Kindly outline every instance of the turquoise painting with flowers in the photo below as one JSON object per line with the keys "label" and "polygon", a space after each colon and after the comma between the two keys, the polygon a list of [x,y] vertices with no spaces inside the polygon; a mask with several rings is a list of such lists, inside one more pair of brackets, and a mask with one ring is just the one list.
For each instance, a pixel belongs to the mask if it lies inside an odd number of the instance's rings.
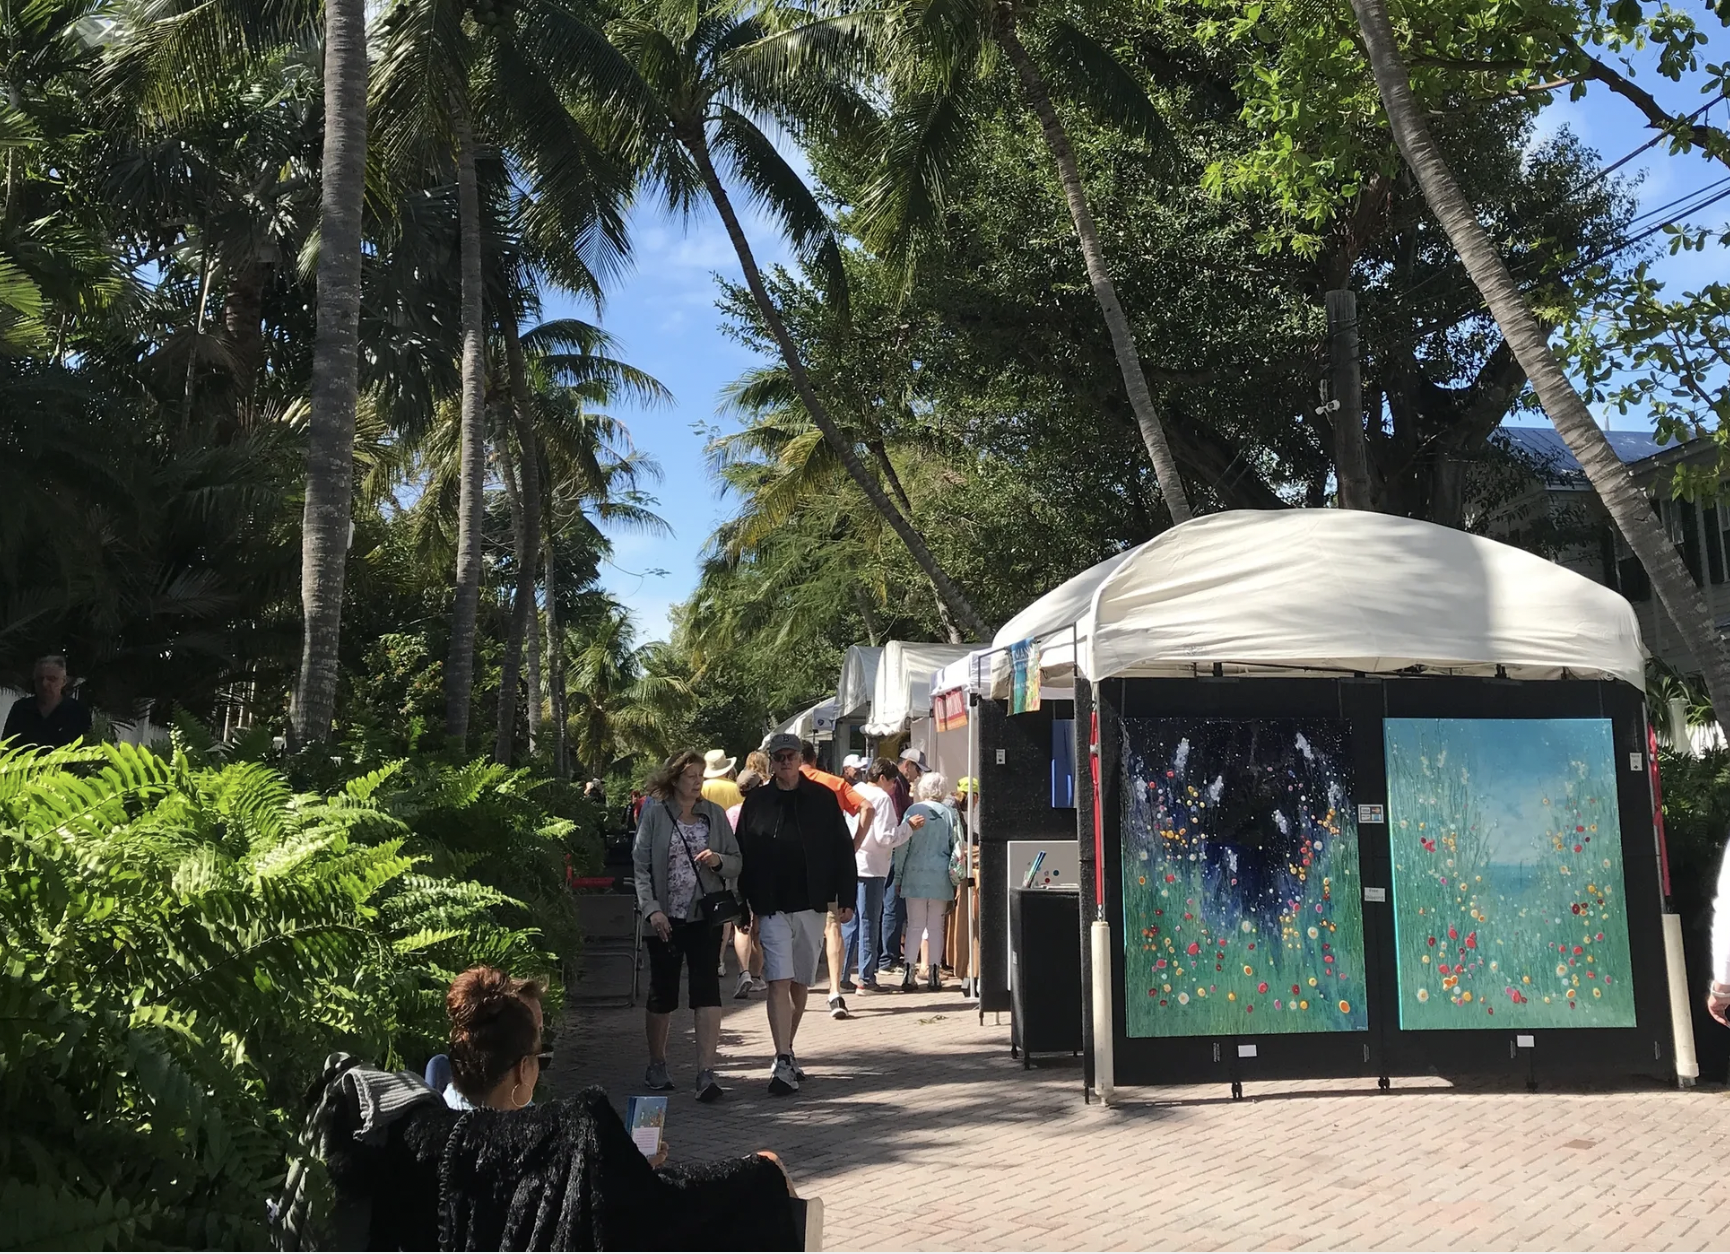
{"label": "turquoise painting with flowers", "polygon": [[1630,1027],[1635,1025],[1612,727],[1603,719],[1416,719],[1384,721],[1400,1025],[1407,1030],[1510,1028]]}
{"label": "turquoise painting with flowers", "polygon": [[1363,921],[1347,724],[1333,719],[1189,719],[1125,719],[1122,724],[1122,829],[1126,1029],[1131,1038],[1361,1031],[1367,1029]]}

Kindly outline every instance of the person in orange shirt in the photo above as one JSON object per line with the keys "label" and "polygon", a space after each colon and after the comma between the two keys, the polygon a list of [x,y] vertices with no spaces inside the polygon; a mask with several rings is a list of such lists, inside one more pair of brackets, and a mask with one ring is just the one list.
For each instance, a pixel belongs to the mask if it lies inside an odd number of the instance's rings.
{"label": "person in orange shirt", "polygon": [[[801,773],[807,778],[833,791],[852,830],[855,852],[859,847],[865,834],[870,830],[873,813],[872,804],[844,779],[816,768],[817,750],[813,741],[801,741],[802,762]],[[833,909],[828,914],[825,926],[825,945],[830,987],[828,1005],[832,1019],[848,1019],[849,1014],[842,991],[842,973],[846,956],[841,926]]]}

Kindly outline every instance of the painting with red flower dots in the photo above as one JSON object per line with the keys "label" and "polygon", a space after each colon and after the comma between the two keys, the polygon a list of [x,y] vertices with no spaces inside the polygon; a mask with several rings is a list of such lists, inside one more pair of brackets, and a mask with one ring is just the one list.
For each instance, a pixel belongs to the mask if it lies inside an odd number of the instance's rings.
{"label": "painting with red flower dots", "polygon": [[1633,1027],[1636,1021],[1631,973],[1612,728],[1609,719],[1415,719],[1384,720],[1400,1017],[1402,1029]]}
{"label": "painting with red flower dots", "polygon": [[1122,723],[1123,873],[1127,1031],[1130,1038],[1357,1031],[1366,1030],[1364,942],[1347,724],[1333,719],[1187,719],[1127,719]]}

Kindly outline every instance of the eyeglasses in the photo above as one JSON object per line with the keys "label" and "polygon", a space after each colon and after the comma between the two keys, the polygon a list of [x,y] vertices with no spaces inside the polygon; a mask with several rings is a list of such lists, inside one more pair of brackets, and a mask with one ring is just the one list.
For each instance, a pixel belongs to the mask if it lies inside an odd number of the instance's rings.
{"label": "eyeglasses", "polygon": [[786,750],[775,753],[772,759],[774,763],[781,764],[801,761],[801,754],[795,751],[790,750]]}

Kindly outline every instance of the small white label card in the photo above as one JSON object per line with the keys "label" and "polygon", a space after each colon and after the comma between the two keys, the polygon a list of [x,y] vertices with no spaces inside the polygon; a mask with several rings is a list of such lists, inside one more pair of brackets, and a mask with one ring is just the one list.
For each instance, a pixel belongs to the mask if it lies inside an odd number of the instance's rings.
{"label": "small white label card", "polygon": [[1358,804],[1358,823],[1363,824],[1385,824],[1385,811],[1383,806],[1379,804],[1362,804]]}
{"label": "small white label card", "polygon": [[1534,1036],[1530,1034],[1516,1034],[1516,1048],[1534,1048],[1535,1042]]}
{"label": "small white label card", "polygon": [[1257,1045],[1253,1044],[1239,1044],[1237,1047],[1237,1053],[1240,1058],[1253,1058],[1257,1056]]}
{"label": "small white label card", "polygon": [[1385,887],[1372,887],[1366,886],[1363,891],[1363,901],[1385,903],[1387,899]]}

